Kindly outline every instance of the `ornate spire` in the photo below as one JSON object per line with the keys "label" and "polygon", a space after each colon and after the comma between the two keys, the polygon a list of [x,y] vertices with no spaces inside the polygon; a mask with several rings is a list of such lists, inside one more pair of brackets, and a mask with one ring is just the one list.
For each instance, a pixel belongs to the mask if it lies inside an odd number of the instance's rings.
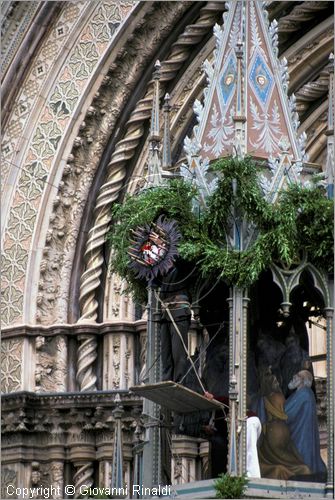
{"label": "ornate spire", "polygon": [[[245,62],[243,61],[244,55],[243,46],[243,42],[239,39],[236,44],[235,51],[237,63],[236,94],[235,113],[234,120],[235,124],[235,128],[234,149],[233,154],[239,157],[244,157],[246,150],[246,145],[245,141],[246,137],[245,130],[246,115],[245,102],[245,93],[243,87],[243,77],[242,73],[243,69],[243,62],[245,66]],[[244,29],[244,26],[241,27]]]}
{"label": "ornate spire", "polygon": [[[223,28],[216,24],[213,31],[216,42],[213,64],[206,60],[203,65],[207,78],[207,87],[204,92],[203,104],[196,100],[193,106],[199,123],[194,127],[192,139],[186,137],[184,147],[188,159],[197,155],[197,170],[204,176],[209,163],[221,157],[236,155],[242,157],[246,154],[270,161],[270,168],[262,182],[266,196],[274,201],[280,188],[287,182],[298,182],[303,160],[307,160],[304,149],[305,136],[297,136],[299,121],[295,106],[295,97],[288,98],[288,79],[287,60],[278,60],[278,24],[275,20],[269,25],[267,12],[261,2],[253,0],[236,0],[227,2],[228,11],[223,16]],[[207,181],[203,182],[197,173],[199,184],[203,184],[203,192],[210,188]],[[275,181],[274,175],[279,167],[280,172]],[[282,166],[290,162],[290,168]]]}
{"label": "ornate spire", "polygon": [[161,161],[159,153],[160,143],[160,134],[159,111],[159,90],[160,71],[161,65],[158,59],[155,64],[155,69],[153,75],[153,80],[154,88],[152,109],[149,142],[148,172],[145,187],[146,188],[160,185],[162,180],[161,165]]}
{"label": "ornate spire", "polygon": [[326,169],[327,189],[327,193],[329,198],[334,198],[334,131],[334,119],[335,105],[334,90],[335,92],[334,83],[334,54],[331,54],[329,58],[329,63],[327,66],[329,73],[329,94],[328,119],[327,142],[327,152]]}
{"label": "ornate spire", "polygon": [[170,112],[171,108],[170,103],[170,96],[167,92],[165,95],[163,108],[164,114],[164,123],[163,142],[162,169],[170,169],[172,165],[171,152],[170,128]]}

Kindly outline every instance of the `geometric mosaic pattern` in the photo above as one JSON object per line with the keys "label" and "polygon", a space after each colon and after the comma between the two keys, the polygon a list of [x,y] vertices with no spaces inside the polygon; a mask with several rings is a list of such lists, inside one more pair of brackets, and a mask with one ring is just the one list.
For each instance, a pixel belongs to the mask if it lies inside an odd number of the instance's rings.
{"label": "geometric mosaic pattern", "polygon": [[22,361],[23,339],[15,339],[3,340],[1,344],[1,380],[2,392],[12,392],[21,390],[22,372]]}
{"label": "geometric mosaic pattern", "polygon": [[[100,61],[112,43],[119,26],[136,3],[116,0],[95,3],[79,2],[69,4],[63,9],[61,17],[50,37],[42,47],[41,60],[37,56],[37,61],[27,78],[17,101],[17,105],[9,121],[4,138],[2,152],[4,163],[4,176],[16,158],[15,153],[26,127],[29,127],[29,116],[35,105],[39,105],[41,112],[34,131],[30,134],[31,140],[27,147],[24,161],[20,162],[21,167],[17,174],[15,191],[4,235],[3,248],[4,253],[3,260],[2,287],[3,294],[2,309],[2,319],[4,324],[10,324],[22,321],[23,298],[28,260],[33,232],[42,194],[60,144],[83,90],[88,84]],[[36,100],[46,80],[49,68],[47,55],[57,51],[61,52],[68,37],[85,8],[92,11],[90,17],[82,28],[80,36],[75,45],[69,52],[58,77],[42,106]]]}

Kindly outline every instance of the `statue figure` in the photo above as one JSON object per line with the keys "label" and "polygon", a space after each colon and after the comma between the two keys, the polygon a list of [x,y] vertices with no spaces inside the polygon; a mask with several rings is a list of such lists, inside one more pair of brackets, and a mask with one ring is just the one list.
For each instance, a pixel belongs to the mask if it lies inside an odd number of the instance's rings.
{"label": "statue figure", "polygon": [[292,380],[288,383],[288,388],[295,391],[287,399],[285,405],[285,411],[288,417],[287,421],[290,431],[292,439],[305,464],[309,467],[312,473],[320,475],[319,481],[325,480],[326,471],[326,467],[320,456],[320,442],[317,418],[315,397],[311,388],[313,380],[312,374],[306,370],[302,370],[293,376]]}
{"label": "statue figure", "polygon": [[309,475],[311,472],[308,466],[304,464],[291,438],[289,427],[287,423],[288,418],[284,408],[285,400],[276,376],[272,374],[271,369],[263,370],[261,381],[261,389],[263,396],[266,418],[265,424],[263,422],[262,434],[259,440],[258,448],[258,452],[261,472],[261,476],[276,479],[282,479],[286,480],[294,476]]}
{"label": "statue figure", "polygon": [[272,337],[270,329],[265,330],[263,328],[258,337],[257,344],[257,352],[256,350],[258,365],[258,370],[260,374],[271,367],[271,372],[276,378],[281,383],[281,375],[280,362],[281,358],[285,351],[285,346],[280,342],[276,340]]}
{"label": "statue figure", "polygon": [[282,379],[281,382],[281,387],[285,397],[286,397],[290,394],[289,383],[295,374],[296,374],[301,370],[308,370],[311,372],[313,381],[313,370],[310,358],[307,352],[300,345],[299,338],[292,329],[291,329],[289,334],[285,341],[286,349],[280,360],[280,366]]}

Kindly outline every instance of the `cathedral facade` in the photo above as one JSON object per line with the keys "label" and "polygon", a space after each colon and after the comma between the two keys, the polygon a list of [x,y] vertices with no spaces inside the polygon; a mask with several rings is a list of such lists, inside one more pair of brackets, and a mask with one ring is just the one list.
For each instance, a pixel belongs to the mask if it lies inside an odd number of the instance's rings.
{"label": "cathedral facade", "polygon": [[[44,488],[52,488],[52,498],[77,498],[91,488],[126,488],[125,496],[143,497],[141,487],[132,491],[133,485],[148,487],[185,484],[216,477],[211,439],[199,431],[183,432],[164,425],[149,426],[156,420],[169,421],[130,387],[161,380],[159,371],[150,379],[158,354],[151,343],[158,333],[159,313],[153,310],[153,303],[140,302],[127,292],[127,282],[112,270],[113,253],[108,237],[114,223],[112,207],[156,182],[163,168],[166,177],[192,173],[201,193],[211,194],[213,179],[204,184],[202,169],[223,156],[252,157],[269,162],[272,177],[265,173],[260,184],[270,203],[276,203],[277,193],[300,176],[307,182],[316,173],[328,197],[333,197],[334,145],[334,57],[334,5],[332,1],[196,2],[106,0],[51,2],[2,1],[2,282],[2,498],[22,498],[22,488]],[[276,260],[250,291],[224,283],[213,290],[206,281],[194,286],[187,346],[191,357],[212,339],[211,324],[225,324],[230,359],[226,373],[231,419],[226,457],[228,471],[239,474],[246,472],[246,425],[242,423],[247,411],[247,350],[253,342],[259,346],[269,324],[306,311],[299,343],[312,365],[322,457],[328,472],[311,482],[322,486],[322,495],[334,498],[333,283],[332,274],[310,263],[306,254],[291,267],[283,268]],[[252,237],[253,225],[243,234],[242,222],[232,230],[231,247]],[[289,333],[278,341],[287,347]],[[245,340],[236,342],[237,330]],[[261,327],[262,335],[249,333]]]}

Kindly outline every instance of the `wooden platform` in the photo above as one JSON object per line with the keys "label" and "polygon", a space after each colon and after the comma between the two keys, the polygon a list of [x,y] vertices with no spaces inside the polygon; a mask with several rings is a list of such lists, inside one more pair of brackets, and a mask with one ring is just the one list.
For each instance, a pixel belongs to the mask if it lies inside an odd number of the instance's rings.
{"label": "wooden platform", "polygon": [[148,399],[158,404],[163,407],[167,408],[174,412],[183,414],[203,410],[208,410],[210,411],[219,409],[223,407],[222,403],[215,400],[209,400],[203,396],[177,383],[170,381],[166,381],[155,384],[135,386],[130,388],[131,391],[138,395]]}

